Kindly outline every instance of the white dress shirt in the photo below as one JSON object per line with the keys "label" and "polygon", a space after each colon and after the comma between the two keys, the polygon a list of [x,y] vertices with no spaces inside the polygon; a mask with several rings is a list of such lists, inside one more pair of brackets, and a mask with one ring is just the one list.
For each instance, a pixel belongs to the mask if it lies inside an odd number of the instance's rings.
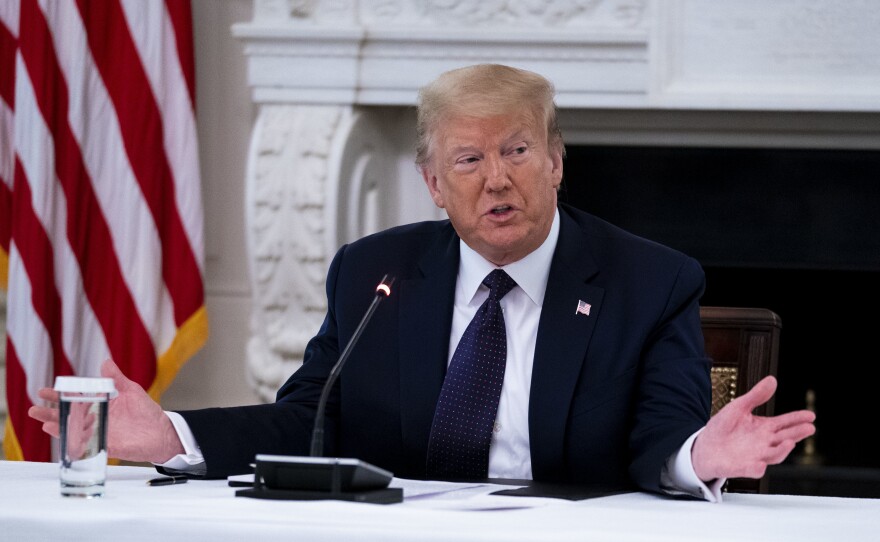
{"label": "white dress shirt", "polygon": [[[500,301],[507,334],[507,360],[490,453],[488,474],[490,478],[532,479],[528,421],[530,387],[538,327],[552,259],[559,233],[559,216],[557,211],[548,237],[540,247],[519,261],[501,267],[517,284]],[[496,267],[460,240],[460,261],[456,286],[449,349],[449,362],[465,330],[489,294],[489,288],[482,284],[483,279]]]}
{"label": "white dress shirt", "polygon": [[[507,361],[490,453],[488,474],[490,478],[532,479],[528,419],[530,386],[538,327],[552,259],[558,241],[560,218],[557,209],[548,237],[540,247],[521,260],[502,267],[517,284],[500,302],[507,332]],[[460,261],[455,293],[449,353],[449,362],[469,323],[489,294],[489,289],[481,281],[496,267],[460,240]],[[720,502],[724,480],[718,480],[707,486],[694,473],[690,451],[699,430],[687,440],[678,451],[668,459],[661,473],[661,484],[667,493],[697,496],[712,502]],[[204,472],[204,459],[191,431],[179,413],[168,412],[187,453],[176,456],[161,466],[195,474]]]}

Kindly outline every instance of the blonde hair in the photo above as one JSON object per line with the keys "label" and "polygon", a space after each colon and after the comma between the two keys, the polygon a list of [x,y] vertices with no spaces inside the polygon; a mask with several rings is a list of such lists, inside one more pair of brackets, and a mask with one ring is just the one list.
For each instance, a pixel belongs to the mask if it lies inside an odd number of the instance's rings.
{"label": "blonde hair", "polygon": [[420,90],[418,102],[416,164],[420,167],[426,166],[430,159],[430,153],[434,135],[442,122],[449,117],[456,115],[484,118],[524,110],[530,113],[536,121],[545,123],[547,130],[547,140],[549,148],[560,152],[564,156],[565,150],[557,119],[557,108],[554,101],[555,89],[550,81],[536,73],[499,64],[480,64],[447,71]]}

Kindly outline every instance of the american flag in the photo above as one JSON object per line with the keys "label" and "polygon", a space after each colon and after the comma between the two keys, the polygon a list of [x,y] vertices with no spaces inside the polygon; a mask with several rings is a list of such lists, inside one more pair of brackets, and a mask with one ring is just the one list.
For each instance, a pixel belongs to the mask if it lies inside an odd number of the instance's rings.
{"label": "american flag", "polygon": [[157,400],[186,360],[203,345],[209,331],[203,293],[203,222],[195,124],[192,25],[189,0],[0,0],[0,282],[7,287],[7,399],[9,415],[4,436],[6,459],[51,461],[50,440],[27,414],[39,388],[49,386],[58,375],[98,375],[101,362],[110,357]]}
{"label": "american flag", "polygon": [[589,316],[591,307],[591,305],[582,300],[579,300],[577,306],[575,315],[581,314]]}

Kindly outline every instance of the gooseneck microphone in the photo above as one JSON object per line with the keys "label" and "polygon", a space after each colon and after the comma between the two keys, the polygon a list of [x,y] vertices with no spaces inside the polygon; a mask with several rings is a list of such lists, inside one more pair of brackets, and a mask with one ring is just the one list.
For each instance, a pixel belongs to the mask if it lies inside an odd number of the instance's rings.
{"label": "gooseneck microphone", "polygon": [[311,457],[323,457],[325,416],[326,404],[332,388],[351,352],[379,304],[384,299],[392,293],[390,288],[395,279],[386,274],[376,289],[375,297],[365,313],[361,321],[331,371],[324,385],[317,408],[312,436],[310,453]]}
{"label": "gooseneck microphone", "polygon": [[390,295],[394,278],[386,274],[376,289],[375,297],[330,372],[322,390],[315,416],[309,456],[292,456],[257,454],[255,460],[254,484],[252,488],[236,491],[236,496],[280,500],[321,500],[328,499],[387,504],[403,502],[403,492],[401,488],[388,488],[393,476],[391,472],[354,458],[323,457],[325,415],[326,405],[332,388],[350,354],[380,302]]}

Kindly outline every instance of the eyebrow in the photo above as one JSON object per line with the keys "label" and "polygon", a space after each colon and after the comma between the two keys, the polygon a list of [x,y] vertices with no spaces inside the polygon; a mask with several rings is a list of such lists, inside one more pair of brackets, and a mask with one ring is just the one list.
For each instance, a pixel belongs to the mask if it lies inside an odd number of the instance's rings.
{"label": "eyebrow", "polygon": [[521,139],[528,142],[531,142],[531,140],[525,136],[530,131],[526,129],[520,129],[503,140],[504,144],[508,144],[514,141]]}
{"label": "eyebrow", "polygon": [[[520,129],[501,141],[502,146],[510,144],[518,140],[522,140],[530,145],[533,143],[533,139],[527,137],[528,129]],[[455,154],[463,152],[468,152],[480,150],[478,146],[474,145],[458,145],[449,149],[450,153]]]}

